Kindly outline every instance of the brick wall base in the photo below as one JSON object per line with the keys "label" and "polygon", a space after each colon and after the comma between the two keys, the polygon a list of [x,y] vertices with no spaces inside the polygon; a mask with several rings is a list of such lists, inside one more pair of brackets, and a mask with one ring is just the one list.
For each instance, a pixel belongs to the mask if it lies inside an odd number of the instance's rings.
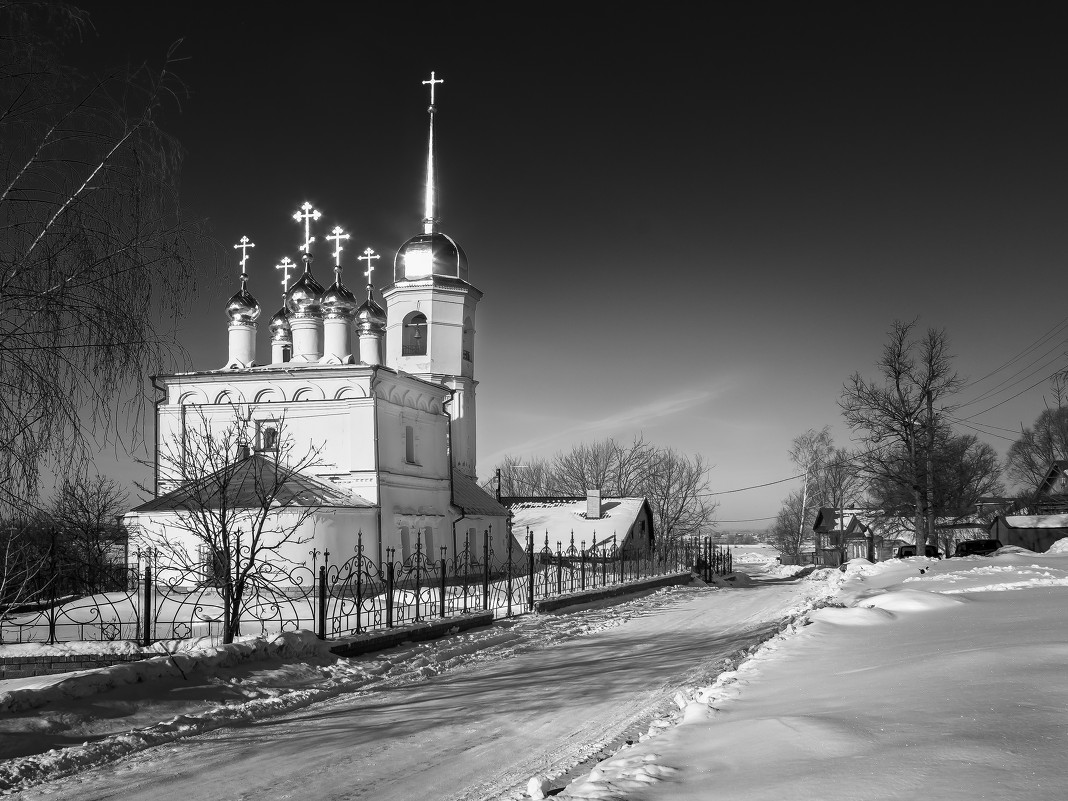
{"label": "brick wall base", "polygon": [[88,654],[58,655],[34,656],[0,656],[0,680],[56,674],[104,667],[142,660],[159,654]]}

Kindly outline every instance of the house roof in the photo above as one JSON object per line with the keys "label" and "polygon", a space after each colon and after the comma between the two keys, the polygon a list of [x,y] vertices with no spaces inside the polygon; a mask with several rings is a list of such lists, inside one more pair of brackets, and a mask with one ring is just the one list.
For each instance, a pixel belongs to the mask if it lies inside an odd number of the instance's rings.
{"label": "house roof", "polygon": [[1021,515],[1001,516],[1001,521],[1009,528],[1028,529],[1045,528],[1053,529],[1060,528],[1068,528],[1068,514],[1051,514],[1049,515]]}
{"label": "house roof", "polygon": [[812,529],[822,533],[826,533],[840,530],[839,523],[845,520],[845,530],[850,531],[858,526],[863,532],[870,524],[861,517],[868,514],[865,510],[855,509],[841,509],[830,507],[821,507],[818,512]]}
{"label": "house roof", "polygon": [[509,509],[484,490],[472,479],[461,472],[454,471],[452,487],[452,503],[463,510],[465,514],[507,517]]}
{"label": "house roof", "polygon": [[587,498],[538,499],[534,500],[510,499],[507,504],[511,511],[513,532],[520,533],[529,528],[535,536],[535,542],[547,534],[551,544],[568,541],[573,532],[576,546],[583,542],[590,546],[595,536],[600,543],[615,535],[617,543],[622,543],[644,508],[649,508],[645,497],[603,497],[601,501],[601,517],[597,519],[586,519]]}
{"label": "house roof", "polygon": [[1053,461],[1046,475],[1036,491],[1036,498],[1046,494],[1050,494],[1051,487],[1058,478],[1068,472],[1068,462],[1060,461]]}
{"label": "house roof", "polygon": [[268,491],[273,491],[273,506],[374,508],[375,504],[355,494],[347,492],[299,472],[288,472],[272,459],[257,453],[192,482],[186,483],[172,491],[132,509],[131,513],[183,510],[198,508],[218,508],[224,496],[228,505],[233,508],[255,508],[261,506],[261,497]]}

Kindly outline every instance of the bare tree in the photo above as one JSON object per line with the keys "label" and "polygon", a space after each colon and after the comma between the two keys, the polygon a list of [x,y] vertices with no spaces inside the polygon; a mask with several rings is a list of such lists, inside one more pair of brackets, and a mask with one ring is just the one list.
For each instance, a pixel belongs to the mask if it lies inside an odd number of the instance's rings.
{"label": "bare tree", "polygon": [[657,448],[638,435],[626,446],[610,438],[592,444],[582,443],[548,461],[506,456],[499,465],[502,497],[577,497],[597,488],[610,497],[644,496],[649,500],[654,516],[654,527],[660,542],[669,542],[679,537],[694,535],[713,526],[716,503],[709,501],[708,480],[709,466],[700,455],[689,457],[667,448]]}
{"label": "bare tree", "polygon": [[125,555],[125,533],[117,522],[118,516],[129,508],[128,493],[113,479],[98,475],[91,477],[84,472],[65,478],[55,495],[48,516],[60,533],[61,562],[78,592],[88,594],[116,589],[124,581]]}
{"label": "bare tree", "polygon": [[615,477],[617,457],[620,451],[613,440],[608,439],[597,442],[578,444],[569,451],[560,453],[554,458],[551,469],[556,489],[563,495],[584,495],[587,490],[600,489],[607,494],[614,494],[614,487],[609,487],[610,481]]}
{"label": "bare tree", "polygon": [[[149,543],[163,551],[166,569],[190,576],[202,586],[217,586],[224,610],[224,642],[231,642],[240,631],[243,608],[251,597],[275,594],[285,571],[296,564],[285,553],[308,539],[301,533],[304,522],[323,504],[325,485],[310,481],[301,473],[319,464],[319,449],[311,448],[298,455],[293,439],[285,434],[284,421],[279,421],[275,441],[278,450],[249,453],[251,411],[235,410],[234,418],[226,424],[214,423],[203,415],[189,418],[185,432],[176,434],[161,447],[161,479],[178,488],[146,505],[164,525],[141,534]],[[332,502],[344,505],[344,496],[338,491]]]}
{"label": "bare tree", "polygon": [[506,455],[498,466],[500,481],[500,495],[506,497],[543,497],[559,494],[554,486],[550,486],[551,465],[545,460],[534,457],[527,459]]}
{"label": "bare tree", "polygon": [[[930,505],[936,518],[943,523],[952,524],[974,519],[978,498],[1002,492],[1001,467],[997,454],[991,446],[978,440],[974,435],[955,435],[947,424],[941,423],[936,428],[931,461],[924,459],[920,467],[920,485],[927,486],[928,465],[932,472]],[[879,474],[873,476],[869,486],[872,504],[886,517],[900,517],[903,530],[916,531],[916,523],[913,514],[914,497],[908,476]],[[883,465],[908,470],[909,460],[903,446],[898,444],[899,459],[883,458]],[[938,545],[948,552],[953,540],[952,529],[944,530]]]}
{"label": "bare tree", "polygon": [[1006,476],[1028,494],[1032,494],[1042,485],[1054,461],[1068,460],[1068,408],[1065,404],[1065,385],[1068,375],[1061,373],[1051,379],[1053,401],[1037,417],[1032,427],[1021,429],[1021,435],[1010,447],[1006,456]]}
{"label": "bare tree", "polygon": [[51,461],[59,473],[89,455],[89,441],[137,437],[144,414],[143,376],[161,368],[176,351],[170,324],[190,294],[192,266],[187,244],[187,227],[178,207],[179,145],[156,125],[160,104],[176,85],[167,62],[161,69],[126,69],[90,80],[62,62],[60,44],[86,27],[86,14],[63,3],[0,3],[0,249],[0,476],[0,511],[25,511],[36,500],[41,469]]}
{"label": "bare tree", "polygon": [[861,433],[868,446],[858,456],[858,462],[869,479],[891,481],[910,495],[917,539],[917,554],[922,555],[927,539],[934,535],[933,472],[925,467],[934,457],[937,422],[934,415],[934,403],[941,403],[961,386],[962,380],[952,368],[946,331],[931,328],[920,338],[914,338],[915,321],[908,323],[895,321],[888,335],[888,340],[876,365],[880,375],[880,381],[867,381],[856,372],[845,385],[839,403],[846,421],[853,431]]}
{"label": "bare tree", "polygon": [[683,537],[698,535],[713,525],[715,508],[719,505],[709,501],[708,473],[710,468],[700,455],[688,457],[670,449],[659,449],[644,483],[644,492],[652,508],[659,543],[666,544]]}
{"label": "bare tree", "polygon": [[772,543],[784,554],[797,559],[800,555],[807,539],[805,523],[807,522],[802,490],[796,490],[788,495],[783,501],[777,514],[775,521],[768,532]]}
{"label": "bare tree", "polygon": [[38,598],[40,598],[56,578],[49,571],[48,547],[40,525],[26,520],[9,518],[0,521],[0,612]]}

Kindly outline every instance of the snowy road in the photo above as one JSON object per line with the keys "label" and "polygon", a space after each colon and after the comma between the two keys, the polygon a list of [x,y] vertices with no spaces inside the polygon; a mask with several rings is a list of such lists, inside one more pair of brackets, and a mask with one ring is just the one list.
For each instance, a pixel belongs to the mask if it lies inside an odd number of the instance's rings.
{"label": "snowy road", "polygon": [[445,671],[419,670],[431,654],[426,645],[403,648],[390,658],[408,660],[406,678],[346,693],[281,716],[179,740],[91,770],[24,791],[24,798],[186,800],[190,798],[441,799],[521,798],[532,774],[564,777],[587,761],[604,758],[626,739],[636,739],[654,720],[666,718],[677,688],[708,683],[724,666],[724,659],[772,634],[784,616],[804,605],[809,586],[803,581],[757,581],[750,586],[726,589],[680,588],[577,613],[517,619],[494,633],[457,635],[429,646],[441,665],[441,654],[457,653]]}

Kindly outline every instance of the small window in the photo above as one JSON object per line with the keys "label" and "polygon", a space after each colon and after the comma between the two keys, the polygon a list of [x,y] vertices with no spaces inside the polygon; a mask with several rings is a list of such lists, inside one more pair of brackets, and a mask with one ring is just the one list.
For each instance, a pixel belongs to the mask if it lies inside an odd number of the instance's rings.
{"label": "small window", "polygon": [[401,547],[401,557],[402,561],[406,561],[409,557],[411,553],[411,542],[410,529],[406,526],[402,526],[400,529]]}
{"label": "small window", "polygon": [[277,452],[278,448],[279,428],[278,421],[268,420],[257,421],[256,440],[256,452]]}
{"label": "small window", "polygon": [[462,359],[469,362],[473,361],[474,339],[474,331],[472,322],[470,318],[465,318],[462,333]]}
{"label": "small window", "polygon": [[414,429],[412,426],[405,426],[405,459],[408,464],[416,464],[415,442]]}
{"label": "small window", "polygon": [[424,555],[427,559],[432,560],[438,558],[434,548],[433,535],[433,531],[432,527],[428,526],[424,528],[423,537],[423,549]]}

